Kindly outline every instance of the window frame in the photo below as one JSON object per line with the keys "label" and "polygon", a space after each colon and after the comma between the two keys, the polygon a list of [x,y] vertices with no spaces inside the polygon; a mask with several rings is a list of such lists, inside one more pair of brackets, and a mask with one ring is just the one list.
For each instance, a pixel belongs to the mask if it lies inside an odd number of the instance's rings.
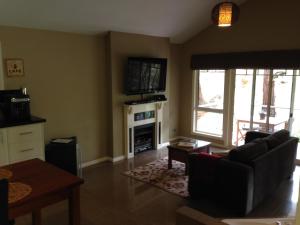
{"label": "window frame", "polygon": [[[235,95],[235,91],[236,73],[236,69],[228,69],[224,70],[225,72],[224,95],[223,104],[223,110],[207,108],[203,107],[199,107],[198,101],[196,96],[199,96],[198,82],[200,70],[193,70],[192,79],[192,87],[191,111],[191,117],[190,124],[191,122],[190,134],[196,138],[206,140],[212,142],[216,146],[228,148],[236,147],[232,144],[233,130],[234,125],[233,123],[234,117]],[[219,136],[208,133],[196,131],[196,112],[200,110],[203,111],[203,109],[208,112],[223,113],[223,132],[222,136]],[[296,76],[300,76],[300,69],[292,69],[295,70],[293,74],[294,78],[292,89],[292,95],[295,91],[295,87],[299,84],[296,81]],[[258,69],[253,69],[255,74],[253,80],[253,84],[257,83],[256,82],[256,75]],[[255,91],[256,87],[252,85],[252,92]],[[252,96],[251,107],[253,107],[254,101]],[[291,101],[295,101],[291,95]],[[251,109],[251,116],[253,113],[253,109]],[[289,120],[289,130],[291,128]],[[290,111],[293,111],[292,105]],[[296,161],[299,163],[300,159]],[[219,70],[217,69],[211,69],[214,70]],[[250,119],[252,120],[252,115]]]}
{"label": "window frame", "polygon": [[[227,120],[228,112],[228,102],[229,104],[228,95],[228,91],[230,80],[229,78],[230,70],[221,70],[219,71],[224,71],[224,82],[223,103],[223,109],[216,109],[205,107],[199,107],[199,82],[200,70],[194,70],[193,72],[192,105],[192,124],[191,129],[192,127],[191,134],[193,135],[206,138],[211,139],[222,141],[225,143],[227,141],[225,141],[227,137],[226,131],[228,130],[228,118]],[[222,135],[213,134],[208,132],[202,132],[196,131],[196,125],[197,121],[196,118],[196,114],[198,111],[202,111],[223,114]],[[211,71],[215,71],[218,69],[215,69]]]}

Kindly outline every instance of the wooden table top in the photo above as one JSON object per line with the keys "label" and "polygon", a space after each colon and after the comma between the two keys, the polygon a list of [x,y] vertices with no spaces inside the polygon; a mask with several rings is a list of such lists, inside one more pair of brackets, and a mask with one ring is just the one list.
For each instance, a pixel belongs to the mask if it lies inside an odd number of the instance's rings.
{"label": "wooden table top", "polygon": [[10,204],[10,207],[16,207],[23,204],[38,198],[70,188],[83,184],[84,180],[56,167],[39,159],[30,160],[21,162],[2,167],[11,171],[12,171],[13,175],[10,181],[13,182],[20,182],[31,186],[32,190],[31,194],[21,200],[14,203]]}

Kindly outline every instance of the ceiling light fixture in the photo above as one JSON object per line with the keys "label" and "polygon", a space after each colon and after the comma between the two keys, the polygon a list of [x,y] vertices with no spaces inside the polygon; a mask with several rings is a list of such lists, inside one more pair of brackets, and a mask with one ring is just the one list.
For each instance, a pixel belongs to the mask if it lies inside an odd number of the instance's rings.
{"label": "ceiling light fixture", "polygon": [[229,27],[237,21],[239,14],[239,8],[235,3],[231,2],[221,2],[214,7],[212,11],[212,19],[214,23],[215,24],[220,27]]}

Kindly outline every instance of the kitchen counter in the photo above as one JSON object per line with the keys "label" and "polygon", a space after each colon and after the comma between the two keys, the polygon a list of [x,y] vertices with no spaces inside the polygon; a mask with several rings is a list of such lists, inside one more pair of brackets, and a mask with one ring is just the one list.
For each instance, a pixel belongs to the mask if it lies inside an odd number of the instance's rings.
{"label": "kitchen counter", "polygon": [[4,128],[17,126],[33,124],[38,123],[42,123],[46,122],[46,119],[41,118],[34,116],[30,116],[32,117],[28,120],[24,121],[0,121],[0,128]]}

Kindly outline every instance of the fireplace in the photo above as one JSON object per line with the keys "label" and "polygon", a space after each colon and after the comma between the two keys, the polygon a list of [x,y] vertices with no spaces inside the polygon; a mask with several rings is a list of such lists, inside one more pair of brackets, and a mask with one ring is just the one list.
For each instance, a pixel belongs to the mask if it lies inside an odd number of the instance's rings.
{"label": "fireplace", "polygon": [[137,126],[134,127],[134,154],[135,154],[148,150],[152,150],[154,149],[154,145],[155,137],[154,139],[155,129],[155,123],[152,123],[148,124]]}
{"label": "fireplace", "polygon": [[163,124],[163,109],[164,101],[156,102],[138,104],[128,105],[124,105],[124,119],[125,153],[127,158],[132,158],[136,154],[142,151],[151,149],[156,150],[160,149],[163,145],[162,141],[163,131],[162,132]]}

